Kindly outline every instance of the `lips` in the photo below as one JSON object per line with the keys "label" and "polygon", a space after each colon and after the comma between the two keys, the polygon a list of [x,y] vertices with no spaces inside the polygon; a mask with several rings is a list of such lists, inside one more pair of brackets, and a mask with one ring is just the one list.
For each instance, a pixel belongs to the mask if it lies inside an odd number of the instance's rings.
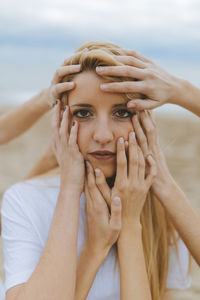
{"label": "lips", "polygon": [[89,154],[94,158],[98,160],[104,160],[113,159],[115,157],[115,153],[110,151],[105,150],[103,151],[97,151],[90,153]]}
{"label": "lips", "polygon": [[115,155],[115,153],[110,151],[105,150],[103,151],[96,151],[89,154],[96,155]]}

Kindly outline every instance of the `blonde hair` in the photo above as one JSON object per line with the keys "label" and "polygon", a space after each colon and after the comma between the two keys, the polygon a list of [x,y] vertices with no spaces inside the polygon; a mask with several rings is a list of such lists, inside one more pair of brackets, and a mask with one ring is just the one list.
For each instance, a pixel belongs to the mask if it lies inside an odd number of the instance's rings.
{"label": "blonde hair", "polygon": [[[149,192],[141,214],[142,233],[143,245],[146,266],[152,297],[152,299],[157,300],[162,298],[166,288],[166,282],[168,270],[169,245],[172,240],[177,250],[177,241],[174,228],[167,216],[160,202]],[[111,43],[107,43],[91,42],[80,47],[77,51],[78,53],[71,60],[68,64],[81,64],[81,72],[87,71],[91,71],[95,72],[96,66],[110,66],[123,65],[116,60],[115,55],[126,55],[121,48]],[[114,77],[104,76],[103,78],[108,81],[117,81],[134,80],[130,78]],[[143,98],[143,95],[132,93],[124,96],[129,99],[138,97]],[[64,93],[61,100],[64,106],[67,104],[67,93]],[[62,81],[72,81],[75,75],[67,75]],[[86,47],[88,51],[80,52],[80,51],[85,49]],[[117,253],[116,258],[117,260]]]}

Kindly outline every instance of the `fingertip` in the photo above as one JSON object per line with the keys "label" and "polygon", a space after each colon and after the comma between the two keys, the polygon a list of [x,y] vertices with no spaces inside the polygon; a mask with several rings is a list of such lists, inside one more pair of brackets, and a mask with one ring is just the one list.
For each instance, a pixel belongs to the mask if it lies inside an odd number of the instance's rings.
{"label": "fingertip", "polygon": [[113,202],[112,203],[117,206],[120,206],[121,202],[121,201],[120,197],[114,197]]}

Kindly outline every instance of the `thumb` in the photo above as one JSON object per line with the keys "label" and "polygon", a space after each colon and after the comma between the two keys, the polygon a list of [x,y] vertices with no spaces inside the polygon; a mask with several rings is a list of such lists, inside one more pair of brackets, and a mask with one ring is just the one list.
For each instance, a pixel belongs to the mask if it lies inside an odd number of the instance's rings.
{"label": "thumb", "polygon": [[113,230],[120,231],[121,227],[121,211],[122,207],[120,198],[118,197],[114,197],[114,198],[111,203],[111,212],[110,225]]}
{"label": "thumb", "polygon": [[127,103],[127,107],[130,108],[137,110],[150,110],[155,108],[161,105],[161,103],[157,101],[149,99],[136,99],[132,100]]}

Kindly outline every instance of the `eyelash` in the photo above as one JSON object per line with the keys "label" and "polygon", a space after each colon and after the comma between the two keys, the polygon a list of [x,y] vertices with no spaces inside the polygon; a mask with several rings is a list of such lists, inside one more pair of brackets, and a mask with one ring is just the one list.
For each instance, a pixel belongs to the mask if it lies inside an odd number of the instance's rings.
{"label": "eyelash", "polygon": [[[78,113],[81,112],[89,112],[91,115],[91,112],[85,109],[80,109],[82,110],[77,110],[73,112],[73,115],[80,119],[86,119],[90,116],[78,116]],[[133,113],[125,109],[122,109],[115,111],[115,113],[118,112],[122,112],[122,111],[127,113],[129,114],[125,117],[121,117],[117,116],[118,117],[121,119],[124,119],[129,118],[133,116]]]}

